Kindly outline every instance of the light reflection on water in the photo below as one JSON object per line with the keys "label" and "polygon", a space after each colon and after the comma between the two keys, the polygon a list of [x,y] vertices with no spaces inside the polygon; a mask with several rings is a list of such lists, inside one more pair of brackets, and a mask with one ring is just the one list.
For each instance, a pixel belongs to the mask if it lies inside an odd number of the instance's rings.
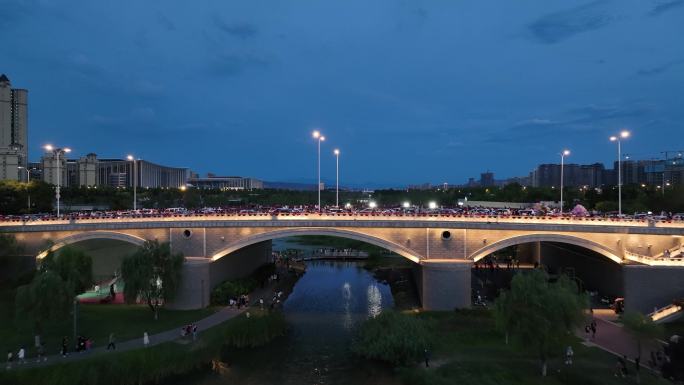
{"label": "light reflection on water", "polygon": [[390,370],[356,358],[350,353],[349,348],[357,326],[368,318],[377,316],[383,309],[392,308],[393,302],[389,286],[376,281],[369,272],[361,268],[354,262],[318,262],[309,263],[306,273],[297,283],[292,293],[283,304],[283,311],[290,327],[287,335],[262,348],[242,350],[227,354],[223,359],[231,364],[229,372],[223,375],[208,374],[182,383],[193,385],[243,384],[252,385],[327,384],[360,385],[368,384],[379,385],[399,384],[398,380],[394,379]]}

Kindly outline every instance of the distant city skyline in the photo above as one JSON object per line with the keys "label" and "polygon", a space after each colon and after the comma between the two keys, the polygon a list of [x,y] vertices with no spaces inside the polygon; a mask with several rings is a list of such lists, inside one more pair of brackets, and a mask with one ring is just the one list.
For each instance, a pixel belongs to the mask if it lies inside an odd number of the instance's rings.
{"label": "distant city skyline", "polygon": [[50,143],[72,147],[76,154],[94,153],[122,157],[129,153],[165,165],[187,167],[198,173],[237,174],[269,181],[316,181],[316,147],[310,131],[320,129],[327,138],[322,148],[322,179],[335,180],[333,148],[340,148],[340,184],[358,186],[401,186],[418,183],[462,183],[488,169],[498,177],[524,176],[538,164],[558,162],[558,153],[567,147],[573,151],[566,162],[612,164],[617,154],[608,137],[627,127],[634,134],[623,144],[623,153],[642,160],[660,156],[660,151],[680,149],[684,118],[679,92],[684,88],[683,3],[678,1],[535,1],[528,3],[405,3],[386,0],[372,3],[355,0],[343,4],[325,2],[319,6],[289,2],[265,8],[259,4],[211,2],[201,4],[169,3],[162,9],[153,4],[128,1],[112,4],[92,4],[83,0],[60,5],[33,1],[5,1],[0,29],[3,54],[0,71],[10,77],[13,87],[29,90],[30,160],[41,157],[41,144]]}

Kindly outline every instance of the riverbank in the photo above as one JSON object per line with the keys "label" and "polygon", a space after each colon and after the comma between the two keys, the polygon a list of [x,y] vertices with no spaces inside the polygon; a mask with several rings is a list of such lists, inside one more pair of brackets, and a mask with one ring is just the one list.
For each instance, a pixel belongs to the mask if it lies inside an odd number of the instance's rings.
{"label": "riverbank", "polygon": [[194,319],[185,323],[196,323],[199,327],[199,338],[194,342],[190,336],[180,338],[180,325],[157,335],[150,334],[150,347],[143,347],[142,337],[117,344],[117,351],[107,351],[101,348],[83,354],[73,354],[67,358],[52,357],[46,362],[38,364],[32,356],[27,364],[14,363],[11,368],[0,372],[0,383],[17,384],[115,384],[119,385],[157,383],[162,379],[207,369],[211,367],[224,369],[226,365],[221,361],[222,353],[226,348],[235,349],[261,346],[286,333],[287,325],[282,314],[278,309],[274,310],[261,309],[258,299],[268,297],[273,293],[283,292],[280,300],[284,301],[299,277],[295,274],[289,274],[282,271],[280,280],[266,287],[255,290],[251,295],[250,307],[239,309],[224,308],[201,320]]}
{"label": "riverbank", "polygon": [[[441,312],[405,313],[406,317],[414,317],[421,322],[429,333],[430,367],[426,368],[423,362],[416,362],[410,366],[395,369],[403,382],[411,385],[484,384],[531,385],[538,384],[590,384],[602,385],[634,383],[634,368],[630,367],[631,377],[626,379],[614,377],[616,358],[612,355],[594,347],[587,347],[577,338],[569,337],[568,342],[573,346],[574,354],[573,365],[564,365],[563,350],[549,360],[548,377],[541,377],[537,356],[520,346],[504,344],[504,336],[495,331],[493,315],[488,310],[469,310],[454,312]],[[667,382],[643,371],[641,384],[667,384]]]}

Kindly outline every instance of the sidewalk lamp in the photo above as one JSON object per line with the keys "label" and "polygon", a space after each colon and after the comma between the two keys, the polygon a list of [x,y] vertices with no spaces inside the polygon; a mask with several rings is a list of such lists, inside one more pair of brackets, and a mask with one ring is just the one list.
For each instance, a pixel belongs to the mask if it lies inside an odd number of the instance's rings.
{"label": "sidewalk lamp", "polygon": [[321,212],[321,190],[320,192],[321,183],[320,178],[321,180],[321,152],[320,148],[321,146],[321,142],[325,141],[325,137],[316,129],[312,134],[313,138],[317,140],[318,149],[317,168],[317,177],[318,175],[317,181],[318,203],[318,211]]}
{"label": "sidewalk lamp", "polygon": [[334,150],[334,154],[336,157],[336,208],[339,208],[339,158],[340,152],[339,148]]}
{"label": "sidewalk lamp", "polygon": [[71,148],[56,148],[49,144],[44,146],[45,150],[51,153],[55,156],[57,167],[57,173],[55,194],[57,207],[57,217],[60,217],[60,199],[61,177],[61,168],[60,155],[64,155],[71,152]]}
{"label": "sidewalk lamp", "polygon": [[137,161],[136,161],[134,156],[132,155],[128,155],[126,159],[132,162],[133,184],[133,210],[136,211],[137,209],[137,178],[138,180],[137,171]]}
{"label": "sidewalk lamp", "polygon": [[28,204],[27,209],[28,209],[27,213],[30,213],[31,205],[30,188],[29,190],[30,178],[30,171],[28,167],[20,166],[16,168],[26,170],[27,196],[28,194]]}
{"label": "sidewalk lamp", "polygon": [[564,178],[564,159],[565,157],[570,155],[570,151],[566,149],[561,152],[560,157],[561,155],[561,161],[560,192],[560,214],[564,213],[563,212],[564,204],[563,198]]}
{"label": "sidewalk lamp", "polygon": [[621,143],[622,139],[627,139],[630,135],[630,131],[622,130],[619,135],[612,136],[608,139],[613,142],[617,142],[618,156],[618,191],[619,189],[618,196],[619,216],[622,216],[622,177],[621,154]]}

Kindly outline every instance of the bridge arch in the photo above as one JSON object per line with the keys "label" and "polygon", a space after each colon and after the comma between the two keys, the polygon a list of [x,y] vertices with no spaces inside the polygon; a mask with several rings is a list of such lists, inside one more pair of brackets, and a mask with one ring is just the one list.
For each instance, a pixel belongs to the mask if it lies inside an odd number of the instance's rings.
{"label": "bridge arch", "polygon": [[146,240],[142,238],[132,235],[123,233],[107,231],[88,231],[90,232],[77,233],[61,239],[47,249],[38,254],[37,259],[43,259],[49,252],[53,252],[65,246],[79,242],[96,239],[105,239],[123,241],[138,246],[142,246]]}
{"label": "bridge arch", "polygon": [[214,261],[221,258],[226,255],[238,250],[256,243],[281,238],[295,236],[312,235],[329,236],[345,238],[361,241],[380,247],[384,248],[400,255],[418,264],[421,259],[414,251],[390,241],[356,231],[339,229],[325,228],[293,228],[279,230],[269,231],[259,234],[239,239],[213,254],[211,258]]}
{"label": "bridge arch", "polygon": [[554,242],[574,245],[582,247],[598,253],[619,264],[623,262],[618,253],[614,250],[592,241],[586,239],[568,235],[539,233],[537,234],[530,234],[510,237],[485,246],[472,253],[469,257],[474,263],[490,254],[497,251],[508,247],[531,242]]}

